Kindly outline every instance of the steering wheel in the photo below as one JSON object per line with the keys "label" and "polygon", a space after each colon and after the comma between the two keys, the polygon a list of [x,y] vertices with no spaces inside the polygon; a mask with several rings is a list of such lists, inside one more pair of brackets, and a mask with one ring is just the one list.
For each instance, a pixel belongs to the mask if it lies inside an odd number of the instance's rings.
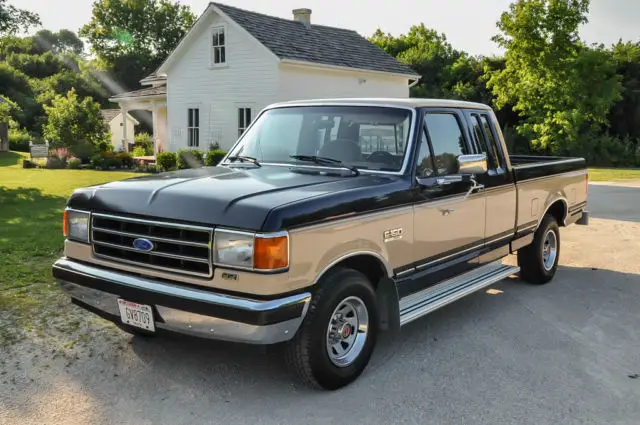
{"label": "steering wheel", "polygon": [[361,155],[360,146],[354,141],[350,139],[338,138],[328,142],[320,148],[320,155],[336,159],[340,159],[346,161],[356,161],[361,160]]}

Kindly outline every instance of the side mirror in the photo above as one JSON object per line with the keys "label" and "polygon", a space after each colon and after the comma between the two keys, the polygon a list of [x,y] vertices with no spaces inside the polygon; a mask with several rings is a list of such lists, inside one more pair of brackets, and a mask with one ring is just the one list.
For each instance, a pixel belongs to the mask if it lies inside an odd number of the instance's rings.
{"label": "side mirror", "polygon": [[487,156],[484,152],[483,154],[479,154],[461,155],[457,157],[458,164],[459,168],[459,174],[465,174],[478,175],[485,174],[488,169]]}

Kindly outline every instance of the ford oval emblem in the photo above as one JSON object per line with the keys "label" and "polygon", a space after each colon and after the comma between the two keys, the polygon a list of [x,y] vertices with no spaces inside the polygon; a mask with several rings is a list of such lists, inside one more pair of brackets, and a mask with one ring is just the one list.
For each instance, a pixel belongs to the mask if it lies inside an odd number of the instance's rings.
{"label": "ford oval emblem", "polygon": [[141,251],[146,251],[144,252],[152,251],[154,248],[154,244],[150,240],[142,238],[135,238],[133,242],[133,246],[136,250]]}

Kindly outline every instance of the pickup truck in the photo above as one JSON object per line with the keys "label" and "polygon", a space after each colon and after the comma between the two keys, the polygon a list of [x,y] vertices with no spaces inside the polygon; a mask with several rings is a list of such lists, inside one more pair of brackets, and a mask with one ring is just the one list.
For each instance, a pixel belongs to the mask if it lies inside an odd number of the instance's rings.
{"label": "pickup truck", "polygon": [[[138,177],[75,190],[64,212],[64,256],[53,265],[53,275],[76,304],[113,322],[130,333],[150,335],[173,331],[198,337],[265,345],[277,343],[290,367],[305,382],[326,390],[335,390],[356,380],[366,368],[381,332],[395,333],[403,326],[439,308],[514,274],[533,284],[547,284],[556,274],[561,244],[559,228],[575,223],[588,224],[587,199],[588,177],[584,158],[510,156],[492,108],[482,104],[436,99],[327,99],[278,103],[264,109],[218,165]],[[517,266],[502,263],[505,257],[517,252]]]}

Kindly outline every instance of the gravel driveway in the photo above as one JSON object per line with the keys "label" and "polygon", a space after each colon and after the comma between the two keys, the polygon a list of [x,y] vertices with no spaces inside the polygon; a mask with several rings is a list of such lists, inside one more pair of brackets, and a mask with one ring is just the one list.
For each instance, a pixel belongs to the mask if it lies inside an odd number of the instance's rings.
{"label": "gravel driveway", "polygon": [[[79,343],[68,336],[30,338],[0,359],[0,424],[277,424],[355,423],[370,424],[638,424],[640,420],[640,198],[640,183],[590,185],[589,199],[592,216],[590,226],[573,226],[562,231],[561,266],[553,283],[538,288],[510,278],[492,287],[493,291],[474,294],[407,326],[395,339],[382,342],[365,374],[352,385],[337,392],[317,392],[295,384],[282,365],[277,352],[237,345],[181,339],[131,337],[96,318]],[[83,310],[64,304],[81,323],[87,317]]]}

